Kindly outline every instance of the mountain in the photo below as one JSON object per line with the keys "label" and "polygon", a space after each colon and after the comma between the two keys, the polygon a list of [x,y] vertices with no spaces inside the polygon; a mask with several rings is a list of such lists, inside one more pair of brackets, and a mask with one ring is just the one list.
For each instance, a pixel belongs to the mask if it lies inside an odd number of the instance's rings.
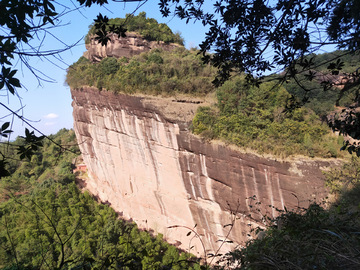
{"label": "mountain", "polygon": [[[230,228],[223,227],[230,222],[231,212],[235,211],[239,218],[229,237],[235,243],[222,246],[226,251],[246,241],[250,230],[248,215],[252,214],[254,225],[262,225],[260,213],[253,212],[249,205],[261,202],[260,209],[262,213],[273,217],[277,215],[275,208],[268,208],[269,204],[280,209],[285,207],[292,209],[299,205],[305,207],[309,205],[309,200],[320,200],[327,195],[322,170],[335,164],[337,160],[314,160],[307,158],[297,158],[289,161],[263,157],[247,153],[219,143],[206,143],[189,131],[189,121],[199,105],[195,103],[178,102],[168,98],[122,95],[87,87],[80,89],[72,89],[74,128],[82,154],[90,175],[86,188],[103,201],[109,202],[113,208],[125,218],[134,220],[140,228],[151,228],[157,233],[162,233],[170,243],[181,243],[180,247],[188,249],[189,241],[186,228],[167,228],[178,225],[196,228],[205,244],[206,250],[215,251],[220,244],[216,241],[225,236]],[[193,239],[197,254],[202,254],[201,243]]]}
{"label": "mountain", "polygon": [[[287,115],[282,112],[290,94],[284,88],[268,83],[257,89],[246,86],[242,77],[237,77],[216,91],[211,83],[216,71],[213,67],[203,64],[199,55],[182,47],[163,44],[164,48],[157,48],[139,53],[134,47],[127,47],[124,54],[134,57],[125,57],[120,53],[121,49],[110,46],[105,48],[107,57],[97,50],[93,40],[90,47],[91,53],[84,53],[90,59],[103,59],[95,64],[83,57],[68,69],[67,82],[71,89],[75,133],[90,177],[86,182],[86,188],[93,194],[109,204],[126,219],[134,220],[140,228],[150,228],[157,233],[162,233],[168,241],[185,249],[193,245],[196,256],[203,254],[202,242],[187,236],[188,228],[196,227],[207,252],[215,252],[219,247],[223,251],[227,251],[250,240],[252,227],[263,226],[263,216],[272,218],[278,216],[278,210],[309,206],[310,201],[321,201],[328,193],[322,172],[341,163],[338,159],[323,159],[345,155],[337,150],[343,139],[334,137],[311,109],[300,108]],[[133,44],[131,35],[125,38],[112,36],[113,44]],[[239,219],[233,227],[228,226],[233,215]],[[228,234],[229,242],[221,244],[221,240]]]}

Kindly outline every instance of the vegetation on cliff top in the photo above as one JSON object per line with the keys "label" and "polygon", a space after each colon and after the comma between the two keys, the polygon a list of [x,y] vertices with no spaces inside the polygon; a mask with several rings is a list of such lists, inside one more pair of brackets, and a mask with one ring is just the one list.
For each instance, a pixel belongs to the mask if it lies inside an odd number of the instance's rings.
{"label": "vegetation on cliff top", "polygon": [[181,93],[195,95],[204,95],[214,90],[214,86],[211,84],[216,71],[214,67],[203,63],[200,56],[194,51],[186,50],[183,46],[168,52],[158,49],[153,49],[152,51],[142,53],[129,59],[124,57],[119,59],[110,57],[104,58],[99,64],[91,64],[89,60],[84,57],[82,57],[75,63],[69,67],[66,79],[67,84],[72,88],[79,88],[86,85],[108,90],[117,93],[125,93],[130,94],[138,92],[155,95],[172,95],[175,93]]}
{"label": "vegetation on cliff top", "polygon": [[[159,24],[155,19],[151,18],[147,18],[145,12],[141,12],[136,16],[130,14],[126,14],[126,18],[113,18],[108,20],[108,24],[105,31],[110,31],[110,25],[120,26],[124,28],[129,32],[134,32],[140,34],[144,38],[151,41],[162,41],[166,43],[176,43],[184,46],[184,40],[179,32],[173,33],[172,31],[166,24],[162,23]],[[85,42],[86,44],[90,43],[90,37],[96,33],[95,22],[89,26],[89,31],[85,37]]]}
{"label": "vegetation on cliff top", "polygon": [[[170,52],[156,49],[128,59],[124,57],[120,59],[108,57],[97,64],[93,64],[87,59],[82,57],[68,69],[66,81],[71,88],[78,88],[88,85],[118,93],[126,93],[130,94],[138,92],[156,95],[172,95],[179,93],[200,96],[216,91],[217,103],[214,107],[200,107],[193,120],[192,131],[207,140],[220,139],[240,147],[253,149],[260,153],[267,153],[283,157],[294,155],[303,155],[313,157],[344,157],[348,153],[339,151],[344,141],[342,136],[338,137],[331,134],[328,127],[321,119],[334,109],[333,103],[337,97],[339,90],[329,90],[325,96],[319,81],[306,82],[314,87],[308,103],[304,107],[285,112],[285,108],[291,103],[291,94],[301,95],[301,90],[292,80],[282,86],[271,82],[264,83],[259,87],[249,86],[243,76],[237,76],[216,89],[211,82],[216,72],[215,68],[209,65],[205,65],[195,50],[187,50],[183,47],[179,47]],[[342,105],[350,104],[354,98],[350,95],[342,99]],[[320,56],[319,61],[326,61],[327,54]],[[273,75],[269,77],[270,81],[277,75]]]}
{"label": "vegetation on cliff top", "polygon": [[218,102],[215,107],[200,107],[197,112],[193,120],[192,130],[196,134],[198,134],[205,139],[213,139],[217,138],[222,139],[229,143],[234,144],[240,147],[253,149],[260,153],[268,153],[283,157],[291,155],[303,155],[313,157],[337,157],[346,153],[340,151],[343,141],[343,136],[338,137],[331,134],[328,127],[320,121],[319,117],[311,110],[307,108],[298,108],[290,112],[284,113],[284,109],[288,100],[291,96],[283,87],[277,86],[273,83],[264,83],[259,88],[255,87],[246,87],[244,78],[239,77],[235,79],[227,82],[216,91]]}

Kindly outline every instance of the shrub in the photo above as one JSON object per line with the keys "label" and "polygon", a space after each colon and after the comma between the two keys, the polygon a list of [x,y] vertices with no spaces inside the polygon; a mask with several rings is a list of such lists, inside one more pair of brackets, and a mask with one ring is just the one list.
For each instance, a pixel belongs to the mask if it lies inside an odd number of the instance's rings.
{"label": "shrub", "polygon": [[199,109],[193,120],[193,132],[198,135],[208,131],[211,136],[205,136],[208,138],[220,138],[241,147],[251,148],[261,153],[271,153],[276,155],[285,156],[297,154],[307,155],[311,157],[320,156],[337,157],[339,153],[337,151],[333,140],[326,137],[329,132],[328,127],[320,122],[318,117],[313,112],[306,108],[299,108],[294,110],[290,113],[283,113],[289,95],[285,89],[274,84],[268,83],[262,84],[259,88],[247,86],[242,77],[237,77],[232,80],[227,82],[221,87],[216,92],[218,100],[217,107],[220,111],[214,114],[215,108],[204,107]]}
{"label": "shrub", "polygon": [[193,94],[194,95],[205,95],[214,90],[211,80],[215,73],[215,69],[210,66],[204,66],[200,57],[194,53],[190,53],[184,48],[177,48],[170,52],[167,52],[160,49],[155,49],[150,52],[135,56],[130,59],[122,58],[117,61],[115,58],[109,57],[104,59],[98,64],[92,64],[87,60],[82,59],[71,66],[68,70],[66,81],[69,86],[73,88],[78,88],[84,85],[94,85],[99,88],[105,88],[110,91],[131,93],[140,92],[167,95],[176,92]]}
{"label": "shrub", "polygon": [[112,57],[105,57],[99,64],[101,69],[101,73],[105,75],[115,74],[118,70],[120,66],[116,58]]}
{"label": "shrub", "polygon": [[162,64],[163,62],[163,58],[160,56],[161,55],[155,52],[152,53],[148,56],[147,61],[149,63],[154,62],[152,63]]}
{"label": "shrub", "polygon": [[326,270],[349,269],[358,269],[360,264],[360,260],[358,256],[360,249],[360,240],[358,219],[359,217],[358,213],[353,214],[350,219],[347,211],[327,211],[318,204],[314,203],[307,209],[299,209],[296,211],[285,211],[277,218],[271,221],[265,232],[262,232],[257,239],[248,241],[243,249],[236,249],[226,254],[215,268],[218,269],[249,269],[253,270],[274,269],[322,269]]}

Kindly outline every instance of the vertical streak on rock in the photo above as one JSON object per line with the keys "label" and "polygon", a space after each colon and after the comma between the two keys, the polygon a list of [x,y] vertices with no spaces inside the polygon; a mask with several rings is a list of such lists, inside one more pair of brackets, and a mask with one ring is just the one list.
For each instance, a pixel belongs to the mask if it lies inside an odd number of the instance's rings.
{"label": "vertical streak on rock", "polygon": [[250,210],[249,203],[247,201],[250,196],[248,192],[247,182],[245,178],[244,169],[243,164],[242,166],[242,161],[240,158],[240,164],[242,179],[244,186],[246,199],[245,197],[245,203],[248,210],[249,212]]}
{"label": "vertical streak on rock", "polygon": [[[135,126],[135,133],[137,141],[141,144],[142,147],[137,147],[136,150],[140,152],[140,155],[143,161],[143,164],[146,164],[146,154],[145,152],[147,148],[150,154],[151,152],[152,154],[152,149],[149,148],[150,146],[148,138],[147,139],[144,135],[145,132],[145,134],[147,133],[146,129],[144,125],[144,121],[142,121],[136,117],[134,116],[133,115]],[[142,138],[139,136],[142,135]]]}
{"label": "vertical streak on rock", "polygon": [[200,155],[201,165],[202,169],[201,173],[206,177],[206,185],[205,183],[206,190],[210,200],[213,201],[215,201],[212,190],[212,179],[208,176],[206,164],[206,156],[201,154]]}
{"label": "vertical streak on rock", "polygon": [[194,185],[192,181],[194,174],[191,170],[190,163],[190,157],[189,157],[191,154],[189,152],[185,151],[183,152],[186,157],[186,166],[187,164],[186,173],[188,174],[188,178],[191,186],[191,190],[193,194],[192,198],[194,199],[192,200],[197,200],[197,198],[195,189]]}
{"label": "vertical streak on rock", "polygon": [[189,176],[189,180],[193,194],[193,199],[196,200],[197,198],[195,188],[192,182],[192,176],[194,176],[194,173],[192,172],[187,172]]}
{"label": "vertical streak on rock", "polygon": [[200,163],[199,161],[200,168],[200,172],[196,175],[196,179],[198,183],[198,187],[200,195],[201,198],[204,199],[205,199],[205,198],[202,192],[201,177],[202,174],[203,176],[203,168],[201,160],[202,158],[202,154],[199,155]]}
{"label": "vertical streak on rock", "polygon": [[284,210],[284,203],[282,191],[280,184],[279,175],[277,172],[276,176],[277,174],[277,181],[279,193],[281,202],[282,210]]}
{"label": "vertical streak on rock", "polygon": [[275,215],[275,211],[274,206],[275,208],[274,202],[272,186],[271,175],[269,178],[269,172],[268,168],[266,168],[264,169],[265,173],[266,184],[268,192],[268,195],[270,199],[272,212],[272,216],[274,219]]}
{"label": "vertical streak on rock", "polygon": [[[142,131],[143,129],[143,134],[144,142],[146,145],[146,149],[148,149],[148,153],[150,157],[150,162],[151,162],[155,173],[156,181],[156,189],[154,192],[155,197],[158,202],[161,212],[161,214],[167,216],[166,210],[160,194],[160,181],[158,169],[155,158],[152,152],[152,150],[150,144],[150,138],[148,137],[147,130],[145,126],[143,126]],[[153,128],[154,130],[154,127],[150,127]]]}
{"label": "vertical streak on rock", "polygon": [[123,133],[126,134],[130,135],[128,134],[130,134],[129,131],[128,131],[126,126],[128,126],[124,123],[126,123],[125,111],[123,110],[119,111],[121,112],[121,119],[120,117],[123,129]]}
{"label": "vertical streak on rock", "polygon": [[255,175],[255,171],[253,167],[250,169],[252,169],[253,175],[254,188],[255,190],[256,200],[259,201],[259,199],[260,201],[258,188]]}
{"label": "vertical streak on rock", "polygon": [[[104,131],[103,138],[104,138],[102,143],[104,159],[106,163],[104,165],[111,168],[111,172],[105,168],[108,177],[107,179],[111,179],[115,177],[115,171],[114,167],[115,167],[112,159],[110,151],[105,143],[109,141],[109,129],[106,128],[106,122],[107,112],[106,108],[102,111],[103,112],[99,111],[99,116],[102,120],[101,122],[103,126]],[[113,185],[114,181],[113,182],[112,180],[107,182],[110,187],[114,190],[115,190]]]}

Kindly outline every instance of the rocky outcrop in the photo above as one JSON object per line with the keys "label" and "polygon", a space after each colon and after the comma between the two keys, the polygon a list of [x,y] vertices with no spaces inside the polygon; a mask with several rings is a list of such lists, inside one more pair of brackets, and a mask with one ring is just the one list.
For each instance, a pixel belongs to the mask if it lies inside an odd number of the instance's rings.
{"label": "rocky outcrop", "polygon": [[85,45],[87,50],[84,54],[84,57],[88,58],[91,62],[97,62],[101,61],[104,57],[114,57],[118,58],[125,57],[129,58],[135,55],[139,55],[140,53],[149,51],[155,48],[159,48],[163,50],[168,51],[180,46],[180,45],[174,43],[168,44],[161,41],[150,41],[145,39],[140,35],[133,32],[127,32],[125,38],[119,37],[115,34],[110,34],[109,36],[110,40],[106,46],[103,46],[95,40],[94,36],[90,37],[90,43]]}
{"label": "rocky outcrop", "polygon": [[[185,226],[193,228],[199,233],[207,251],[215,252],[231,228],[225,224],[230,224],[233,212],[238,219],[229,235],[229,240],[235,241],[221,246],[224,251],[246,242],[251,227],[262,224],[260,215],[277,216],[277,210],[273,206],[279,209],[307,206],[311,200],[320,200],[327,195],[321,170],[333,164],[328,161],[298,159],[291,161],[280,161],[243,152],[218,143],[204,143],[187,129],[198,105],[197,102],[180,103],[170,99],[120,95],[91,88],[76,89],[71,90],[73,102],[74,127],[79,145],[91,179],[87,183],[87,188],[102,200],[107,202],[125,218],[134,220],[140,228],[150,229],[157,233],[162,233],[169,242],[174,243],[185,249],[195,245],[193,252],[202,254],[202,246],[198,240],[186,235],[189,230],[182,227],[168,228],[175,225]],[[251,213],[252,219],[245,217]],[[260,212],[253,209],[260,208]]]}

